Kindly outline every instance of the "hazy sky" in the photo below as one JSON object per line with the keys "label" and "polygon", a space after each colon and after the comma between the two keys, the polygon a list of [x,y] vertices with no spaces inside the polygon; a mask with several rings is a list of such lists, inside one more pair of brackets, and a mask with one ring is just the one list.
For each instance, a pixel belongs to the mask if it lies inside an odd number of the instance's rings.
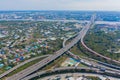
{"label": "hazy sky", "polygon": [[116,11],[120,11],[120,0],[0,0],[0,10],[108,10],[112,11],[112,10]]}

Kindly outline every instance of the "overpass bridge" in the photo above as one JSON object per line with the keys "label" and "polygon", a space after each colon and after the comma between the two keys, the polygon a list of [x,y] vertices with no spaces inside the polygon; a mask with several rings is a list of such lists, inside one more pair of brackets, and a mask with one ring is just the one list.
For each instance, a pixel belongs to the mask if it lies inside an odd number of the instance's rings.
{"label": "overpass bridge", "polygon": [[85,34],[93,23],[94,19],[95,16],[92,16],[91,20],[87,25],[87,26],[82,29],[78,34],[72,41],[72,42],[67,45],[56,52],[55,52],[53,56],[50,56],[37,63],[36,64],[31,66],[24,70],[12,76],[7,78],[7,80],[22,80],[20,79],[24,78],[29,75],[40,69],[41,69],[47,65],[51,62],[53,61],[62,55],[66,52],[76,44],[78,43],[76,42],[79,42],[83,34]]}
{"label": "overpass bridge", "polygon": [[[120,73],[120,67],[118,66],[117,66],[103,62],[89,58],[88,60],[88,58],[80,57],[77,55],[76,55],[73,53],[69,51],[67,51],[68,55],[69,55],[74,58],[83,62],[80,62],[90,67],[93,66],[91,67],[98,68],[105,68],[107,70],[113,71],[117,73]],[[78,35],[79,34],[77,34],[73,35],[73,36],[69,38],[64,40],[63,43],[63,47],[67,46],[65,45],[68,40],[72,39]]]}
{"label": "overpass bridge", "polygon": [[[70,43],[62,48],[56,52],[55,52],[53,56],[50,56],[43,60],[39,62],[32,66],[31,66],[24,70],[6,79],[9,80],[20,80],[30,76],[30,74],[31,74],[40,69],[41,69],[47,65],[51,62],[58,58],[66,52],[81,40],[82,43],[85,48],[92,52],[92,53],[96,54],[97,53],[93,51],[84,44],[83,43],[84,43],[83,40],[83,39],[90,27],[90,25],[91,27],[94,22],[95,17],[94,16],[90,19],[92,20],[87,24],[87,26],[82,29],[71,42],[72,43]],[[106,56],[102,56],[102,57],[108,59],[106,60],[110,60],[111,59],[104,57]],[[118,61],[112,60],[115,62],[120,63]],[[107,71],[110,73],[112,72]],[[116,74],[115,72],[114,74]]]}
{"label": "overpass bridge", "polygon": [[20,80],[29,80],[37,77],[38,78],[42,77],[43,76],[50,75],[54,74],[52,75],[56,74],[63,73],[72,73],[70,72],[75,73],[77,72],[82,73],[80,72],[85,73],[93,73],[97,75],[97,74],[102,75],[110,76],[118,78],[120,78],[120,74],[117,74],[111,71],[103,71],[99,69],[93,68],[77,67],[60,67],[62,68],[57,68],[49,70],[41,71],[42,72],[37,72],[33,74],[22,79]]}
{"label": "overpass bridge", "polygon": [[25,64],[38,59],[43,58],[50,56],[52,55],[42,55],[44,56],[40,56],[24,61],[26,62],[23,62],[20,64],[7,71],[0,75],[0,79],[1,78],[7,75],[18,68],[24,65],[25,65]]}

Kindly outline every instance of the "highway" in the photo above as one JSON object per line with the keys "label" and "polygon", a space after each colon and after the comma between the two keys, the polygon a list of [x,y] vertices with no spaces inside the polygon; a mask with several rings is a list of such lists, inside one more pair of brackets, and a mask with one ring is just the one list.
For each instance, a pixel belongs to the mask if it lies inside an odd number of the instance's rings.
{"label": "highway", "polygon": [[71,42],[72,43],[70,43],[64,47],[59,50],[55,52],[53,56],[50,56],[37,63],[36,64],[31,66],[24,70],[12,76],[7,78],[7,80],[19,80],[29,75],[30,74],[31,74],[39,69],[43,68],[44,67],[48,64],[56,59],[62,55],[66,52],[76,44],[78,43],[76,42],[79,42],[82,37],[83,34],[85,34],[93,23],[94,19],[94,16],[92,16],[91,20],[86,27],[83,28],[78,34]]}
{"label": "highway", "polygon": [[[100,79],[101,80],[106,80],[106,78],[110,79],[111,80],[120,80],[120,79],[108,76],[100,75],[101,74],[88,73],[83,73],[77,72],[75,73],[69,73],[57,74],[48,76],[38,79],[39,80],[46,80],[50,79],[51,80],[59,78],[62,80],[68,80],[68,78],[74,78],[72,79],[74,80],[81,80],[82,78],[80,77],[87,76],[99,77]],[[71,79],[70,79],[70,80],[71,80]]]}
{"label": "highway", "polygon": [[[92,19],[90,23],[85,27],[76,35],[74,36],[76,36],[71,42],[70,44],[69,42],[69,44],[65,46],[61,49],[56,52],[55,53],[54,55],[47,58],[43,60],[38,63],[37,63],[34,65],[20,72],[15,75],[14,75],[6,79],[9,80],[14,80],[12,79],[16,80],[19,80],[36,71],[39,69],[43,68],[45,66],[56,59],[62,55],[75,45],[80,39],[82,44],[82,45],[91,52],[95,54],[97,53],[97,55],[101,55],[100,54],[92,50],[85,45],[83,41],[84,37],[92,24],[94,21],[94,19]],[[102,55],[103,56],[99,56],[102,57],[108,60],[112,60],[108,58],[106,58],[106,57]],[[118,61],[114,60],[112,61],[119,63]],[[107,71],[110,72],[111,74],[111,71]],[[114,73],[115,75],[115,72]]]}
{"label": "highway", "polygon": [[97,52],[96,52],[88,47],[87,46],[84,42],[84,40],[83,40],[87,32],[84,32],[81,38],[81,42],[83,46],[84,47],[89,51],[94,54],[100,56],[100,57],[110,61],[114,62],[118,64],[120,64],[120,61],[114,60],[111,59],[111,58],[104,56]]}
{"label": "highway", "polygon": [[24,65],[25,65],[25,64],[37,59],[50,56],[51,55],[43,55],[45,56],[41,56],[37,57],[27,60],[26,61],[21,63],[22,64],[19,64],[11,69],[0,75],[0,79],[1,78],[5,76],[18,68]]}
{"label": "highway", "polygon": [[[69,80],[67,79],[69,78],[73,78],[75,80],[81,80],[81,77],[85,76],[86,78],[86,76],[99,77],[100,79],[101,80],[106,80],[106,78],[113,80],[120,80],[120,79],[108,76],[100,75],[101,74],[88,73],[83,73],[77,72],[75,73],[71,73],[73,74],[69,73],[57,74],[48,76],[38,79],[39,80],[46,80],[51,79],[51,80],[59,78],[61,78],[61,80]],[[67,78],[67,77],[68,77],[68,78]]]}
{"label": "highway", "polygon": [[[107,70],[114,71],[112,72],[120,73],[120,70],[119,69],[115,69],[105,65],[103,65],[108,63],[106,63],[99,61],[89,58],[82,58],[81,56],[81,58],[78,56],[69,51],[68,50],[68,55],[69,55],[77,60],[78,60],[82,63],[88,66],[89,67],[99,68],[97,69],[102,68],[103,68]],[[108,64],[109,65],[111,66],[112,65]],[[99,63],[104,63],[102,64]]]}
{"label": "highway", "polygon": [[[91,66],[95,68],[104,68],[111,71],[118,73],[120,73],[120,67],[116,66],[106,63],[89,58],[88,60],[88,57],[84,59],[79,57],[79,56],[76,55],[69,51],[67,51],[69,55],[78,60],[83,61],[80,63],[82,63],[88,66],[91,67]],[[64,40],[63,43],[63,47],[65,47],[65,45],[66,41],[71,40],[69,39],[73,38],[79,34],[76,34],[74,35],[73,36],[69,38]],[[118,69],[114,68],[114,67],[118,67],[116,68]],[[87,63],[88,64],[86,64],[86,63]],[[113,66],[113,67],[112,67],[112,66]]]}
{"label": "highway", "polygon": [[[40,72],[37,72],[20,80],[29,80],[33,78],[39,76],[39,77],[43,75],[50,73],[50,75],[52,75],[52,73],[55,73],[58,74],[58,72],[61,72],[62,73],[62,72],[66,72],[66,73],[73,72],[74,71],[74,73],[79,72],[80,73],[82,69],[84,71],[88,73],[90,72],[90,73],[95,73],[97,75],[99,74],[99,75],[104,75],[104,73],[108,74],[108,75],[105,76],[111,76],[112,77],[113,76],[113,77],[116,76],[116,77],[119,77],[117,79],[119,79],[120,78],[120,74],[116,74],[111,71],[111,72],[110,71],[105,71],[106,72],[102,71],[100,69],[96,69],[96,68],[85,68],[85,67],[61,67],[61,68],[56,68],[51,70],[45,70]],[[111,76],[111,75],[113,75]],[[108,73],[109,73],[109,74]]]}

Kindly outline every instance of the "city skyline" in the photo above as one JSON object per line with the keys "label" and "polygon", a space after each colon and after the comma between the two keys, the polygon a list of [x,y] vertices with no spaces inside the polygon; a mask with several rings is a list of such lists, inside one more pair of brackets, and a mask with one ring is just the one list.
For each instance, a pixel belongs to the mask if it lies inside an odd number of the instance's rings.
{"label": "city skyline", "polygon": [[85,1],[81,0],[58,0],[60,1],[54,0],[18,0],[20,1],[16,0],[1,0],[0,3],[0,10],[89,10],[104,11],[120,11],[120,7],[119,2],[120,4],[120,0],[113,0],[115,1],[111,0],[83,0]]}

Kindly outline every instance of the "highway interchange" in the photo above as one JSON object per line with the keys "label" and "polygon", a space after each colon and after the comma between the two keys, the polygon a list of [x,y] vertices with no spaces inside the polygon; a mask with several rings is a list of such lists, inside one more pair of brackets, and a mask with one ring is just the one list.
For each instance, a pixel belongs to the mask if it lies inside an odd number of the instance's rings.
{"label": "highway interchange", "polygon": [[[15,80],[19,80],[23,78],[36,71],[39,69],[40,69],[44,67],[48,64],[56,59],[62,55],[66,52],[76,44],[78,43],[76,42],[80,42],[79,41],[83,35],[84,32],[87,32],[90,27],[92,23],[90,23],[80,31],[78,36],[74,38],[72,42],[67,45],[56,52],[55,52],[53,56],[50,56],[39,62],[34,65],[31,66],[26,69],[25,69],[22,71],[6,79],[9,80],[13,80],[14,79]],[[91,21],[93,22],[93,18]]]}
{"label": "highway interchange", "polygon": [[[100,61],[99,61],[89,58],[82,58],[69,51],[67,51],[68,55],[69,55],[78,60],[80,60],[80,62],[88,66],[92,66],[96,68],[101,68],[99,67],[104,68],[110,70],[115,71],[120,73],[120,70],[109,67],[101,64],[100,63],[108,64]],[[78,35],[76,33],[75,35],[69,38],[64,40],[63,43],[63,47],[65,47],[65,45],[66,41],[67,41],[72,38]],[[110,64],[110,66],[111,66],[111,65]],[[119,66],[119,68],[120,68],[120,67]]]}
{"label": "highway interchange", "polygon": [[[19,80],[23,79],[36,71],[40,69],[41,69],[47,65],[51,62],[55,60],[61,56],[66,52],[69,51],[70,47],[71,48],[81,40],[83,40],[83,39],[90,27],[90,25],[91,27],[94,22],[94,18],[93,16],[91,20],[87,25],[87,26],[83,28],[73,40],[68,44],[56,52],[55,51],[54,55],[48,57],[39,62],[34,65],[31,66],[26,69],[25,69],[22,71],[12,76],[7,78],[7,80]],[[118,71],[112,71],[113,74],[114,72],[115,74],[118,73],[120,74]],[[119,63],[120,63],[120,62],[116,61],[114,61]],[[111,73],[110,71],[107,72],[110,72]]]}

